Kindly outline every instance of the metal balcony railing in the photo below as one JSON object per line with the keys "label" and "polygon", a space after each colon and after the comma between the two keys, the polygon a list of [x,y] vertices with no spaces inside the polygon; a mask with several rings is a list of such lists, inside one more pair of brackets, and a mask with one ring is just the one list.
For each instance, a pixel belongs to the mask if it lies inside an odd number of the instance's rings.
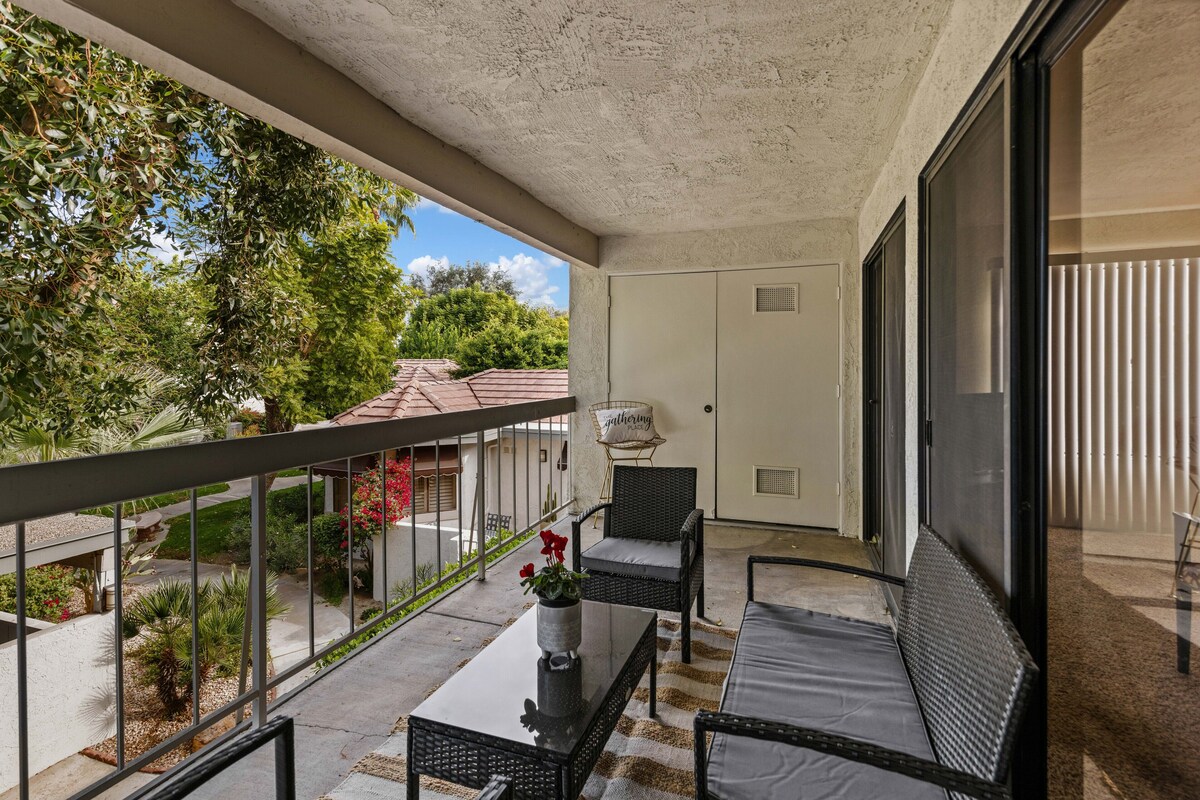
{"label": "metal balcony railing", "polygon": [[[96,557],[97,586],[108,586],[112,599],[104,640],[111,653],[94,654],[112,677],[106,741],[114,751],[112,773],[75,791],[74,800],[92,798],[232,717],[237,723],[220,740],[267,721],[269,710],[302,687],[304,680],[386,629],[410,620],[425,603],[473,578],[485,579],[487,563],[563,512],[572,503],[570,446],[575,398],[569,397],[476,410],[0,468],[0,526],[15,525],[15,551],[0,556],[0,572],[15,572],[16,784],[23,800],[31,795],[31,776],[48,766],[45,730],[80,725],[77,719],[46,719],[52,711],[31,695],[31,676],[55,671],[54,664],[30,664],[30,640],[50,634],[50,630],[29,631],[28,554],[50,551],[27,541],[31,520],[111,505],[110,537],[91,537],[112,550],[109,562]],[[201,530],[208,524],[200,487],[249,479],[249,495],[248,504],[249,552],[244,605],[234,611],[243,628],[235,695],[218,704],[203,701],[212,672],[202,654],[201,596],[215,568],[203,565]],[[125,662],[139,657],[142,632],[130,628],[138,593],[152,590],[159,580],[187,584],[176,633],[186,642],[184,662],[170,667],[191,678],[181,700],[176,732],[150,746],[133,751],[126,740],[131,687]],[[131,544],[125,502],[186,490],[186,512],[172,526],[179,531],[187,518],[187,545],[173,562],[175,578],[126,575],[124,555],[150,545]],[[289,653],[271,652],[272,586],[285,583],[296,604],[279,623],[291,631]],[[283,532],[304,544],[297,568],[274,583],[269,565],[281,551]],[[318,620],[345,610],[345,603],[322,605],[317,595],[331,582],[340,582],[349,603],[345,623],[326,631]],[[342,561],[326,557],[330,519],[316,512],[320,506],[357,532],[346,536]],[[286,505],[301,515],[280,523],[275,509]],[[272,498],[289,490],[293,495],[287,505]],[[159,670],[146,681],[166,680]]]}

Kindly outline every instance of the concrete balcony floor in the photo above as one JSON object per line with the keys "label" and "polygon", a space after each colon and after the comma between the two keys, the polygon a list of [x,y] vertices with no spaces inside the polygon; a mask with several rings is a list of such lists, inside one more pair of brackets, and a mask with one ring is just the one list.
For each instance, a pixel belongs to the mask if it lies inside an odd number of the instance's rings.
{"label": "concrete balcony floor", "polygon": [[[274,713],[291,715],[297,723],[296,761],[298,798],[317,798],[335,789],[360,759],[383,744],[398,719],[410,711],[463,662],[478,652],[487,638],[496,636],[508,619],[520,615],[531,598],[523,596],[516,574],[520,564],[538,559],[536,539],[490,567],[486,582],[472,581],[331,671],[310,683],[275,709]],[[829,533],[710,524],[706,526],[706,618],[711,622],[736,628],[745,602],[746,555],[759,554],[805,557],[869,566],[863,543]],[[768,567],[756,574],[756,596],[823,611],[879,621],[887,619],[882,592],[874,582],[842,574],[789,567]],[[273,797],[272,757],[268,747],[195,794],[196,798]],[[599,529],[584,528],[584,547],[599,538]],[[570,532],[568,519],[554,525],[560,533]]]}

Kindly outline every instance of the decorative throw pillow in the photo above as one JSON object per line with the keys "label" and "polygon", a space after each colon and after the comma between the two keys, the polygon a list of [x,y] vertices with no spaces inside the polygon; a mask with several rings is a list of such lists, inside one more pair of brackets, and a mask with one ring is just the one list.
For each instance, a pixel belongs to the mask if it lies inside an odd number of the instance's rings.
{"label": "decorative throw pillow", "polygon": [[600,442],[611,444],[639,441],[650,441],[657,437],[652,415],[652,408],[647,405],[632,408],[604,410],[596,411],[601,433]]}

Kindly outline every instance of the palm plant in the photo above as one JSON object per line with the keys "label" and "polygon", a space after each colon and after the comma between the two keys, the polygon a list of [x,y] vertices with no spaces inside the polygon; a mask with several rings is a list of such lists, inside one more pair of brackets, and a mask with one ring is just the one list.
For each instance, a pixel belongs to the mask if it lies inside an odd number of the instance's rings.
{"label": "palm plant", "polygon": [[[192,597],[190,583],[173,578],[164,579],[137,597],[125,612],[123,634],[126,639],[138,639],[128,653],[142,668],[145,682],[154,687],[169,719],[186,709],[188,688],[191,684],[193,664],[199,670],[201,682],[213,676],[226,677],[237,673],[240,668],[250,586],[250,572],[234,568],[217,581],[207,581],[197,588],[197,649],[193,659],[191,631]],[[279,597],[276,575],[268,572],[266,613],[268,622],[286,614],[289,608]]]}
{"label": "palm plant", "polygon": [[134,376],[141,390],[131,400],[129,409],[115,416],[104,425],[90,430],[65,432],[34,425],[12,430],[0,445],[0,464],[41,462],[92,454],[137,450],[181,444],[202,440],[205,429],[195,424],[191,416],[185,409],[173,404],[161,406],[161,399],[172,384],[168,378],[150,371],[143,371]]}

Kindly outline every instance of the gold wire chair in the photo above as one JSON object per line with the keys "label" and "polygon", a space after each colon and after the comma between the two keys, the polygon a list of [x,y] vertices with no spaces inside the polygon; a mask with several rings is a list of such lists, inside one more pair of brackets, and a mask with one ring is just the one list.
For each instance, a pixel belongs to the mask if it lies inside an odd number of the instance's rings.
{"label": "gold wire chair", "polygon": [[[604,448],[606,459],[606,465],[599,497],[599,503],[611,501],[612,473],[614,465],[618,462],[631,462],[635,466],[643,462],[653,467],[653,457],[656,449],[667,440],[658,435],[652,440],[614,443],[601,442],[602,433],[597,411],[649,407],[653,413],[653,407],[644,402],[633,400],[615,400],[591,404],[588,409],[594,427],[596,442]],[[597,518],[593,517],[593,525],[595,528]]]}

